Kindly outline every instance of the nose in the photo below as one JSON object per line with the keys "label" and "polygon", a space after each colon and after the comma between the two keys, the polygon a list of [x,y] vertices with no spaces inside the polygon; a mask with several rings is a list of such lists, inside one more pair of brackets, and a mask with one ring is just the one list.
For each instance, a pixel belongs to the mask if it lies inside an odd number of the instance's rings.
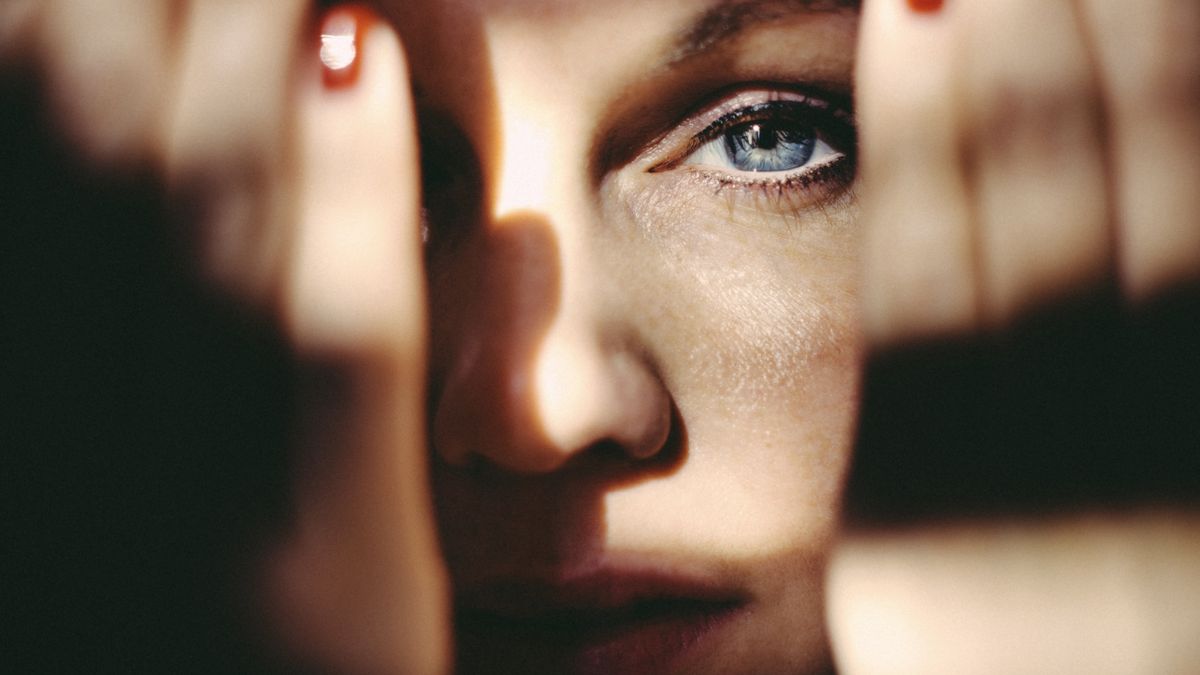
{"label": "nose", "polygon": [[[435,392],[432,434],[437,454],[449,465],[462,465],[483,460],[512,473],[539,474],[557,470],[573,458],[599,447],[616,447],[630,459],[652,458],[665,444],[671,427],[670,400],[652,365],[639,355],[633,340],[618,338],[620,320],[610,312],[599,312],[582,260],[562,254],[558,233],[563,227],[534,212],[525,210],[493,223],[478,235],[469,263],[452,265],[459,275],[450,283],[459,292],[434,293],[435,351],[452,344],[448,352],[435,357]],[[439,295],[453,304],[439,309]]]}

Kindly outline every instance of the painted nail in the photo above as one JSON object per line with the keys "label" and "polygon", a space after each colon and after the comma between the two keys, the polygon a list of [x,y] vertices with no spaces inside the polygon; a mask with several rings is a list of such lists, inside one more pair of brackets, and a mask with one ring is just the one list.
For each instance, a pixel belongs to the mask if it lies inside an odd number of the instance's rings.
{"label": "painted nail", "polygon": [[943,4],[943,0],[908,0],[909,7],[914,11],[924,13],[931,13],[940,10]]}
{"label": "painted nail", "polygon": [[345,88],[353,85],[357,80],[361,66],[362,44],[370,26],[375,20],[374,14],[362,5],[339,5],[327,11],[320,23],[320,57],[325,85],[330,88]]}

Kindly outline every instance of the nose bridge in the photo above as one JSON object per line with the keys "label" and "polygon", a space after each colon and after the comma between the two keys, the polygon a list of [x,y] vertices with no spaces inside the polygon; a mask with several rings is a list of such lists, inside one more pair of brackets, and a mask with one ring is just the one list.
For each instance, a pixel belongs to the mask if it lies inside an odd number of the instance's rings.
{"label": "nose bridge", "polygon": [[497,152],[498,156],[493,164],[494,202],[490,219],[493,226],[502,226],[513,220],[512,216],[526,212],[540,213],[549,216],[555,210],[555,202],[561,203],[563,196],[555,193],[554,176],[563,174],[563,140],[554,138],[556,130],[549,121],[526,110],[521,113],[508,115],[502,127],[502,134]]}
{"label": "nose bridge", "polygon": [[[529,105],[529,92],[498,91],[496,135],[479,148],[482,172],[491,198],[481,215],[475,259],[462,275],[475,280],[456,337],[460,342],[434,417],[434,439],[440,454],[454,464],[476,455],[508,468],[537,472],[548,470],[564,460],[567,450],[557,447],[548,435],[541,412],[540,372],[544,372],[545,354],[556,351],[551,345],[562,332],[564,293],[564,240],[574,236],[562,196],[554,193],[553,177],[564,172],[561,134],[537,106]],[[514,105],[514,99],[524,99],[525,105]]]}
{"label": "nose bridge", "polygon": [[565,84],[586,76],[578,58],[570,55],[557,41],[531,40],[523,28],[502,24],[492,28],[494,69],[507,75],[496,82],[494,132],[487,158],[493,222],[504,223],[510,214],[531,211],[545,215],[561,234],[568,234],[571,228],[560,228],[562,211],[583,196],[585,183],[578,180],[586,172],[594,112],[590,97],[566,94],[573,89]]}
{"label": "nose bridge", "polygon": [[540,419],[536,374],[545,343],[557,320],[561,304],[561,260],[557,237],[545,218],[531,211],[512,214],[502,226],[490,226],[481,233],[480,254],[464,274],[474,280],[455,329],[457,342],[434,416],[434,439],[441,456],[456,464],[473,455],[485,456],[495,463],[520,465],[538,471],[549,458],[549,442]]}
{"label": "nose bridge", "polygon": [[524,109],[525,114],[499,124],[505,133],[501,146],[482,167],[495,196],[477,231],[477,257],[464,274],[476,280],[458,330],[462,333],[434,412],[434,441],[440,456],[453,465],[477,456],[512,472],[543,473],[561,466],[577,453],[605,440],[628,447],[633,455],[649,455],[664,440],[669,426],[669,402],[655,391],[656,381],[601,337],[605,329],[589,298],[588,211],[584,192],[586,181],[573,180],[584,157],[572,149],[570,123],[556,124]]}

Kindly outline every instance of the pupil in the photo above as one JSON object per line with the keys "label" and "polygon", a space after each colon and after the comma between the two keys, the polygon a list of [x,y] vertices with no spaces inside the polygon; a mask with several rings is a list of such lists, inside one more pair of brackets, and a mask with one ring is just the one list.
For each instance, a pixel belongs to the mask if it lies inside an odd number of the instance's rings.
{"label": "pupil", "polygon": [[749,146],[767,150],[774,149],[779,139],[779,131],[767,125],[755,124],[750,127],[749,134]]}
{"label": "pupil", "polygon": [[735,127],[726,132],[725,141],[727,156],[735,168],[745,171],[784,171],[803,166],[811,158],[816,142],[815,135],[787,121],[760,120]]}

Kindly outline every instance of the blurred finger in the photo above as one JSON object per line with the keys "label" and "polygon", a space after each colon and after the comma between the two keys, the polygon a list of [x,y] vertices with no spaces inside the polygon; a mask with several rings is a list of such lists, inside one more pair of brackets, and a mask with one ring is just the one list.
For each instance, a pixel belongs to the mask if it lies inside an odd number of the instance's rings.
{"label": "blurred finger", "polygon": [[1200,4],[1192,0],[1153,0],[1137,3],[1079,0],[1099,66],[1100,81],[1108,111],[1112,176],[1116,197],[1118,257],[1125,292],[1140,299],[1179,283],[1200,278]]}
{"label": "blurred finger", "polygon": [[161,149],[170,186],[184,209],[184,216],[203,274],[239,296],[256,300],[268,295],[284,245],[282,223],[288,220],[289,201],[284,191],[289,168],[284,144],[289,116],[286,108],[296,51],[307,4],[304,0],[222,0],[191,2],[186,11],[176,82]]}
{"label": "blurred finger", "polygon": [[912,528],[897,532],[854,537],[843,542],[833,556],[828,581],[830,631],[840,671],[849,675],[1101,673],[1116,675],[1192,672],[1200,653],[1193,635],[1200,620],[1200,573],[1200,523],[1193,514],[1149,511],[1144,513],[1064,516],[1006,522],[981,522]]}
{"label": "blurred finger", "polygon": [[971,47],[963,52],[961,79],[966,139],[979,240],[979,266],[985,319],[991,325],[1002,325],[1023,311],[1100,283],[1112,270],[1100,98],[1070,0],[980,0],[964,4],[964,38]]}
{"label": "blurred finger", "polygon": [[[170,28],[177,1],[149,2],[142,0],[103,0],[80,2],[73,0],[46,0],[38,10],[34,50],[47,75],[48,94],[58,121],[72,142],[89,160],[106,165],[129,166],[146,160],[153,146],[174,59]],[[21,10],[8,9],[17,17],[22,18]],[[32,22],[22,24],[27,28],[34,26]]]}
{"label": "blurred finger", "polygon": [[404,57],[392,30],[377,26],[353,52],[362,65],[357,82],[328,87],[314,63],[302,82],[298,105],[299,211],[283,297],[284,320],[308,376],[303,414],[309,421],[300,494],[298,535],[283,555],[284,601],[292,606],[292,639],[344,672],[436,673],[445,669],[448,634],[443,581],[426,478],[425,413],[425,317],[418,214],[418,169],[414,122]]}
{"label": "blurred finger", "polygon": [[28,52],[40,29],[39,22],[40,15],[45,6],[44,2],[37,0],[9,0],[0,5],[0,64],[10,60],[14,61],[28,58]]}
{"label": "blurred finger", "polygon": [[978,323],[972,225],[958,142],[959,126],[953,98],[954,68],[959,56],[952,25],[963,3],[954,3],[939,14],[914,14],[899,0],[869,0],[864,4],[857,75],[865,227],[863,296],[864,320],[869,340],[876,346],[968,330]]}

